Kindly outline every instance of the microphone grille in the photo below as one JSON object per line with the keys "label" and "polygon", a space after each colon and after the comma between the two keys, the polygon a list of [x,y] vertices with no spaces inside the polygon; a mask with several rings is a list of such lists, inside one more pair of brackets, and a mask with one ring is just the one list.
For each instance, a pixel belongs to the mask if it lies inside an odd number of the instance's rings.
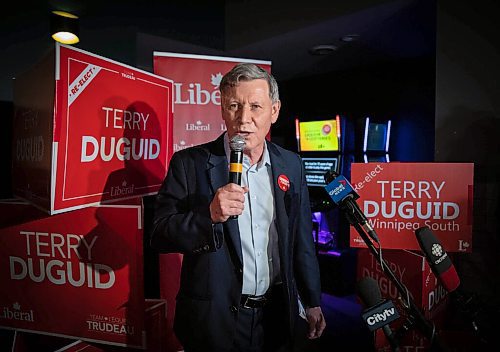
{"label": "microphone grille", "polygon": [[244,137],[243,137],[240,135],[234,135],[231,139],[229,143],[230,147],[231,150],[233,151],[242,152],[245,147],[246,142],[245,141]]}
{"label": "microphone grille", "polygon": [[335,178],[339,176],[339,174],[333,170],[329,170],[324,176],[324,180],[326,184],[328,184],[334,180]]}
{"label": "microphone grille", "polygon": [[360,298],[364,304],[368,307],[374,306],[375,305],[382,301],[381,293],[380,289],[376,280],[368,276],[362,279],[357,283],[356,288],[357,293]]}

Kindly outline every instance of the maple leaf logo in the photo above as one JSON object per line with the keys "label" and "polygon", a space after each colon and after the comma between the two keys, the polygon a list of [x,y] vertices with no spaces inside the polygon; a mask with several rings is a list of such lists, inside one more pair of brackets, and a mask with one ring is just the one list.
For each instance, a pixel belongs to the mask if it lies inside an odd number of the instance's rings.
{"label": "maple leaf logo", "polygon": [[122,187],[126,187],[127,186],[127,182],[124,180],[122,183]]}
{"label": "maple leaf logo", "polygon": [[17,302],[16,301],[13,305],[13,309],[18,310],[20,310],[21,307],[19,303]]}
{"label": "maple leaf logo", "polygon": [[180,143],[180,145],[184,145],[187,143],[183,140],[181,140]]}
{"label": "maple leaf logo", "polygon": [[202,121],[198,120],[196,123],[196,125],[199,125],[197,126],[202,125]]}
{"label": "maple leaf logo", "polygon": [[211,83],[214,87],[214,89],[219,87],[221,81],[223,76],[221,72],[218,73],[214,75],[212,73],[211,78]]}

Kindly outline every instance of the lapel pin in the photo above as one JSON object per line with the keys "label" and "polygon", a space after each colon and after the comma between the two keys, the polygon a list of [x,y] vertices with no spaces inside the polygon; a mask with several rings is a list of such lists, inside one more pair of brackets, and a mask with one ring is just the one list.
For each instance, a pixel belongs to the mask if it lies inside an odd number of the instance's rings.
{"label": "lapel pin", "polygon": [[278,185],[281,190],[285,192],[289,189],[290,185],[290,182],[287,176],[283,174],[280,174],[278,177]]}

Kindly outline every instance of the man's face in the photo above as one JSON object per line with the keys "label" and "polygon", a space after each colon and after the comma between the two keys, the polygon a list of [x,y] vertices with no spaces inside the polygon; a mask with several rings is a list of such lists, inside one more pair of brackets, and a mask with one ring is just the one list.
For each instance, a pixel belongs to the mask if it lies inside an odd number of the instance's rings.
{"label": "man's face", "polygon": [[222,117],[226,125],[229,139],[238,134],[245,138],[246,144],[244,153],[250,155],[258,155],[262,153],[266,135],[268,134],[271,126],[278,118],[280,107],[280,101],[273,104],[269,96],[269,87],[267,81],[263,79],[257,79],[249,81],[242,81],[235,87],[230,88],[223,92],[221,101]]}

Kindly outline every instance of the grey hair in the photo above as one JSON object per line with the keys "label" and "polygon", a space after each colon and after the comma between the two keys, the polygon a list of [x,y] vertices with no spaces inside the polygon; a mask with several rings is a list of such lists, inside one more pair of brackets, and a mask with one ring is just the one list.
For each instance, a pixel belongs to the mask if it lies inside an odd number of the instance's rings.
{"label": "grey hair", "polygon": [[267,81],[269,88],[269,96],[272,102],[275,103],[279,101],[279,94],[278,85],[274,77],[262,68],[252,63],[240,63],[233,67],[229,72],[225,74],[220,83],[220,87],[219,88],[222,94],[229,88],[237,86],[240,82],[245,81],[249,81],[259,79],[263,79]]}

